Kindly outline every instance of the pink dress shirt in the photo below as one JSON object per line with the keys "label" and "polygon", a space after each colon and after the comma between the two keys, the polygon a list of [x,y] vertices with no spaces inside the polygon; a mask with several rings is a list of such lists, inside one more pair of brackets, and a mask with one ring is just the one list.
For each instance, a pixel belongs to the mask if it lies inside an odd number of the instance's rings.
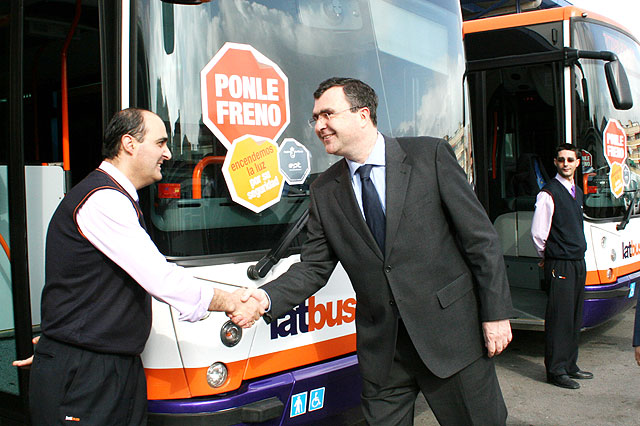
{"label": "pink dress shirt", "polygon": [[[129,199],[118,191],[107,189],[94,192],[77,212],[77,222],[81,231],[94,246],[124,270],[150,294],[155,298],[171,305],[180,312],[179,319],[192,322],[205,318],[214,293],[213,287],[194,278],[182,267],[168,262],[159,251],[147,233],[139,224],[137,214]],[[138,195],[134,186],[123,173],[110,163],[102,161],[100,168],[116,180],[129,194],[134,200],[138,201]]]}
{"label": "pink dress shirt", "polygon": [[[539,256],[543,258],[547,240],[550,230],[555,207],[552,196],[545,191],[540,191],[537,195],[534,214],[531,229],[531,233],[534,245]],[[575,187],[574,182],[566,179],[557,173],[555,179],[559,181],[567,190],[571,194],[575,194]]]}

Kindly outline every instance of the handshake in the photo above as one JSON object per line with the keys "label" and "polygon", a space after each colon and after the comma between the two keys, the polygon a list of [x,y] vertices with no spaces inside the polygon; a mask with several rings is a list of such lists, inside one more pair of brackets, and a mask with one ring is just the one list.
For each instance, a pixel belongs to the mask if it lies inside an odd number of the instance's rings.
{"label": "handshake", "polygon": [[229,318],[238,326],[244,328],[251,328],[255,323],[269,308],[270,301],[265,291],[257,288],[246,288],[240,289],[232,293],[226,293],[225,297],[226,301],[224,310]]}

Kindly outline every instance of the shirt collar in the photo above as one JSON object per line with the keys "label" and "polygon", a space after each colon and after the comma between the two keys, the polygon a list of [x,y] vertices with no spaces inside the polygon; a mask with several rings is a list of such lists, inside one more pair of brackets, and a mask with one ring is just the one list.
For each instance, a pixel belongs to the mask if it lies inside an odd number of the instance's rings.
{"label": "shirt collar", "polygon": [[556,181],[557,180],[570,192],[574,185],[574,182],[565,178],[558,173],[557,173],[555,177]]}
{"label": "shirt collar", "polygon": [[[371,164],[377,166],[385,166],[385,141],[383,135],[378,131],[376,142],[369,156],[364,164]],[[359,167],[363,165],[348,159],[346,160],[352,177],[354,175]]]}
{"label": "shirt collar", "polygon": [[120,184],[135,201],[139,200],[137,192],[132,182],[115,166],[111,162],[104,161],[100,164],[99,168],[108,174],[119,184]]}

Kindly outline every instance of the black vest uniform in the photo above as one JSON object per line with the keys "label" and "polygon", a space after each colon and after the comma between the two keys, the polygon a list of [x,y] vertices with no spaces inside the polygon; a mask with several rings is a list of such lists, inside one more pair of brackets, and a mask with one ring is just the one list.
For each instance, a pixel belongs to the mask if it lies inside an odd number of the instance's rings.
{"label": "black vest uniform", "polygon": [[98,168],[68,192],[53,215],[47,234],[46,255],[46,282],[43,290],[41,306],[43,336],[37,345],[31,374],[30,403],[33,424],[64,424],[70,418],[91,424],[146,424],[146,381],[139,355],[143,350],[151,328],[151,299],[148,293],[121,268],[89,242],[79,229],[76,219],[77,212],[91,195],[100,190],[116,190],[128,198],[138,215],[140,225],[146,230],[142,214],[135,200],[112,178]]}
{"label": "black vest uniform", "polygon": [[556,179],[552,179],[542,190],[550,194],[553,199],[554,207],[550,232],[545,246],[544,261],[545,278],[548,295],[548,300],[545,318],[545,364],[548,375],[558,375],[576,373],[579,369],[577,365],[579,334],[582,323],[584,288],[586,277],[586,267],[584,259],[586,244],[583,227],[582,196],[577,187],[575,200],[566,188]]}
{"label": "black vest uniform", "polygon": [[542,190],[550,194],[554,201],[554,212],[550,232],[546,243],[545,252],[545,259],[583,260],[586,249],[586,242],[583,229],[583,212],[582,207],[583,195],[576,189],[576,198],[574,199],[564,186],[556,179],[552,179]]}

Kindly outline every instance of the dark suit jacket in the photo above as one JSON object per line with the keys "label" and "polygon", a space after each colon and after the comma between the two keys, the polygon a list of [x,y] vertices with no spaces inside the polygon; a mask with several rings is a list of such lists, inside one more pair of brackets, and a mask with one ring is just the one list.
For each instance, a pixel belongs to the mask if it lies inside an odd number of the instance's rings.
{"label": "dark suit jacket", "polygon": [[384,384],[394,355],[399,313],[415,347],[429,370],[443,378],[454,374],[484,354],[484,343],[480,322],[510,318],[512,314],[511,299],[498,236],[456,160],[453,150],[446,141],[432,138],[386,138],[386,241],[384,254],[379,249],[360,211],[352,189],[348,167],[344,159],[330,167],[312,184],[308,236],[301,253],[301,262],[293,265],[285,274],[262,287],[271,297],[271,316],[276,319],[324,286],[338,261],[342,263],[352,283],[357,299],[356,325],[358,358],[362,376],[373,383]]}

